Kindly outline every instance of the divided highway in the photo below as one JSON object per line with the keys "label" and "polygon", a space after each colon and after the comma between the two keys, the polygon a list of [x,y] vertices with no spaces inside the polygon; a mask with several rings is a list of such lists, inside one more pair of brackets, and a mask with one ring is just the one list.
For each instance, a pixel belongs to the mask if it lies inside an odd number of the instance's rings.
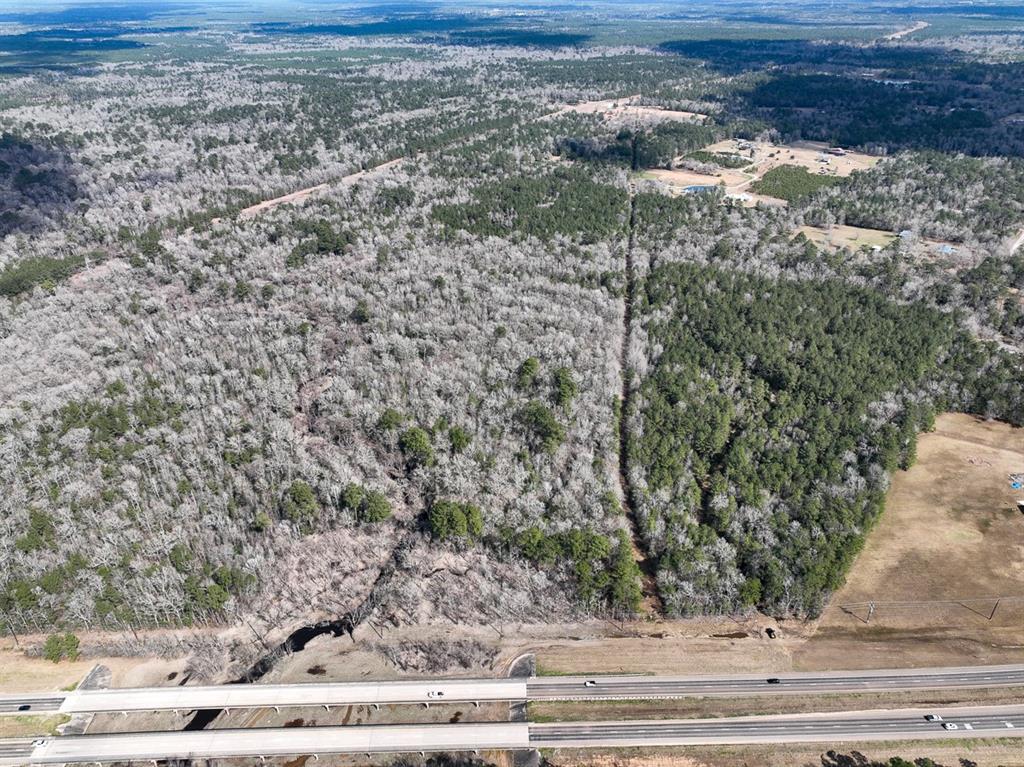
{"label": "divided highway", "polygon": [[[960,737],[1024,737],[1024,706],[993,706],[939,710],[898,710],[873,712],[769,716],[692,720],[530,724],[530,742],[534,748],[618,746],[690,745],[801,742],[830,742],[878,740],[909,740]],[[940,715],[940,721],[926,721],[925,714]]]}
{"label": "divided highway", "polygon": [[855,692],[880,692],[909,690],[1024,686],[1024,665],[841,672],[811,672],[783,673],[773,676],[728,675],[720,676],[646,676],[546,677],[531,678],[527,686],[528,700],[649,699],[700,696],[734,696]]}
{"label": "divided highway", "polygon": [[[0,764],[51,764],[162,759],[190,759],[355,753],[400,753],[530,748],[695,745],[744,743],[813,742],[839,743],[844,741],[901,740],[1024,736],[1024,705],[928,710],[910,710],[690,720],[531,724],[523,723],[497,723],[355,726],[209,730],[189,732],[157,732],[90,735],[48,738],[33,743],[9,742],[0,744]],[[941,715],[941,721],[926,721],[925,714]]]}
{"label": "divided highway", "polygon": [[780,673],[771,684],[765,676],[634,676],[542,677],[529,679],[433,680],[346,683],[230,685],[112,689],[0,696],[0,714],[59,712],[68,714],[170,710],[189,711],[200,709],[317,706],[542,701],[592,699],[652,699],[694,696],[729,696],[900,691],[911,689],[937,689],[1024,686],[1024,665],[879,671]]}

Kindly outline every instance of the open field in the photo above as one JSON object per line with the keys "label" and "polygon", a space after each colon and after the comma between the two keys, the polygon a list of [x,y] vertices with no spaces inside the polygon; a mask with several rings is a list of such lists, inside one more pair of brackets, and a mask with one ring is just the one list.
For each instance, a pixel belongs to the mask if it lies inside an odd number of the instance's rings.
{"label": "open field", "polygon": [[[959,414],[944,414],[937,419],[935,431],[919,438],[917,465],[894,476],[885,511],[849,574],[846,585],[835,595],[809,642],[795,654],[795,667],[804,668],[844,665],[851,668],[878,665],[883,654],[888,665],[1006,662],[1024,659],[1024,546],[1024,518],[1015,505],[1024,494],[1011,488],[1007,474],[1024,471],[1024,430]],[[868,621],[868,601],[877,603]],[[889,606],[885,602],[917,603]],[[998,601],[999,596],[1019,599]]]}
{"label": "open field", "polygon": [[802,226],[798,230],[817,246],[837,250],[845,247],[853,250],[857,250],[865,246],[883,248],[892,243],[898,237],[891,232],[845,225],[836,225],[827,230],[821,227],[809,226]]}
{"label": "open field", "polygon": [[608,122],[622,122],[630,119],[643,122],[653,122],[667,120],[690,122],[702,122],[707,119],[707,115],[695,112],[664,109],[656,107],[638,105],[631,103],[640,96],[635,95],[629,97],[562,105],[558,106],[555,112],[545,115],[546,119],[559,115],[570,113],[598,115]]}
{"label": "open field", "polygon": [[856,171],[866,170],[878,163],[880,158],[856,152],[845,152],[840,155],[826,153],[830,148],[826,143],[803,141],[787,145],[777,145],[766,142],[727,139],[704,148],[705,152],[720,153],[747,157],[756,167],[754,174],[759,179],[769,170],[780,165],[791,165],[802,166],[809,171],[841,177],[847,177]]}

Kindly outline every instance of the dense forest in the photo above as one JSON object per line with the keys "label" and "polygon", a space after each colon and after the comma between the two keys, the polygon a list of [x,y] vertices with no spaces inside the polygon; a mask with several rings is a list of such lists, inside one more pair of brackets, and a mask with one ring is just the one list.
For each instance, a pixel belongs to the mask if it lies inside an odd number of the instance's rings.
{"label": "dense forest", "polygon": [[[669,616],[760,609],[778,615],[815,615],[838,584],[880,512],[891,473],[914,462],[915,437],[945,408],[1021,423],[1024,258],[1011,247],[1024,225],[1020,65],[910,42],[791,40],[792,26],[771,27],[773,40],[595,41],[575,26],[540,28],[521,20],[445,25],[435,19],[112,33],[110,49],[68,50],[60,66],[0,73],[0,478],[0,612],[10,631],[248,623],[260,632],[355,613],[393,624],[535,622],[635,615],[645,595],[635,549],[655,571],[654,588]],[[864,148],[882,160],[844,179],[783,164],[744,190],[787,201],[771,206],[717,191],[692,195],[644,170],[744,174],[753,159],[707,149],[726,137],[772,142],[811,137]],[[877,248],[815,245],[805,232],[844,224],[886,230],[893,242]],[[603,100],[629,105],[631,111],[586,106]]]}
{"label": "dense forest", "polygon": [[922,305],[897,305],[875,292],[834,281],[770,279],[682,263],[668,263],[653,269],[644,286],[647,340],[653,351],[640,393],[641,432],[629,459],[643,478],[643,530],[659,564],[659,590],[669,609],[681,613],[733,610],[746,603],[774,612],[817,613],[828,593],[837,587],[882,507],[888,474],[913,462],[915,436],[933,422],[936,397],[928,392],[943,379],[942,362],[952,357],[958,331],[951,318]]}

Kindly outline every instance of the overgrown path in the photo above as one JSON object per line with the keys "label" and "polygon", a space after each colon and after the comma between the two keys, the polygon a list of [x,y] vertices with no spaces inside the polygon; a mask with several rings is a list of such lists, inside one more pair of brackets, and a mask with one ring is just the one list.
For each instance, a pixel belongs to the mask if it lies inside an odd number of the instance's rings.
{"label": "overgrown path", "polygon": [[[629,212],[627,244],[625,251],[625,287],[622,336],[619,358],[620,391],[619,396],[620,412],[618,434],[618,476],[624,509],[630,528],[633,556],[642,574],[642,600],[640,609],[643,614],[651,615],[661,614],[663,607],[657,590],[655,562],[645,556],[644,551],[639,542],[641,538],[636,510],[635,495],[630,484],[628,463],[630,436],[628,421],[632,408],[632,372],[629,367],[629,356],[632,340],[633,310],[636,296],[636,273],[634,261],[634,253],[636,234],[636,189],[631,181],[629,187]],[[634,141],[634,156],[636,150]]]}

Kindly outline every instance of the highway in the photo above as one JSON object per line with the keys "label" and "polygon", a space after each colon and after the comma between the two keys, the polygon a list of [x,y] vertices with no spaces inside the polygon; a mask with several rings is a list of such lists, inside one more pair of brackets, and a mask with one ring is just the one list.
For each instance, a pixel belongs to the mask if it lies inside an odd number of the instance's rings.
{"label": "highway", "polygon": [[[618,746],[694,745],[793,742],[830,742],[878,740],[908,740],[965,737],[1024,737],[1024,706],[993,706],[955,709],[922,709],[851,713],[745,717],[696,720],[569,723],[530,724],[530,743],[535,748]],[[925,714],[938,713],[944,721],[926,721]],[[946,730],[943,723],[956,723],[956,729]]]}
{"label": "highway", "polygon": [[18,714],[48,712],[57,712],[66,699],[67,695],[62,693],[41,693],[34,694],[0,695],[0,714]]}
{"label": "highway", "polygon": [[769,684],[767,675],[541,677],[528,679],[460,679],[343,683],[231,685],[110,689],[0,696],[0,714],[58,712],[66,714],[116,712],[314,706],[500,702],[600,699],[659,699],[696,696],[734,696],[903,691],[909,689],[940,689],[1024,686],[1024,665],[845,672],[808,672],[778,673],[778,683]]}
{"label": "highway", "polygon": [[529,748],[529,726],[524,723],[473,723],[453,725],[430,724],[424,725],[334,726],[330,727],[205,730],[189,732],[155,732],[49,738],[29,754],[26,762],[30,764],[48,764],[175,759],[284,756],[301,754],[388,753],[404,753],[450,751],[471,751],[479,748],[512,749]]}
{"label": "highway", "polygon": [[89,690],[70,693],[58,709],[64,713],[176,710],[185,711],[216,708],[265,708],[272,707],[452,703],[522,701],[527,697],[526,679],[454,679],[356,683],[267,684]]}
{"label": "highway", "polygon": [[[36,745],[22,741],[0,741],[0,764],[48,764],[165,759],[194,759],[354,753],[363,754],[571,747],[576,748],[798,742],[845,742],[1024,736],[1024,705],[964,708],[899,710],[871,712],[738,717],[718,719],[565,723],[492,723],[264,728],[84,735],[46,738]],[[944,721],[926,721],[925,714],[940,714]],[[957,724],[956,729],[946,730],[942,723]]]}
{"label": "highway", "polygon": [[[701,696],[732,696],[902,691],[909,689],[937,689],[1024,686],[1024,665],[840,672],[800,672],[757,675],[685,676],[649,676],[538,677],[529,679],[527,690],[528,700],[649,699]],[[777,679],[778,683],[768,683],[769,678]],[[585,686],[589,678],[594,686]]]}

